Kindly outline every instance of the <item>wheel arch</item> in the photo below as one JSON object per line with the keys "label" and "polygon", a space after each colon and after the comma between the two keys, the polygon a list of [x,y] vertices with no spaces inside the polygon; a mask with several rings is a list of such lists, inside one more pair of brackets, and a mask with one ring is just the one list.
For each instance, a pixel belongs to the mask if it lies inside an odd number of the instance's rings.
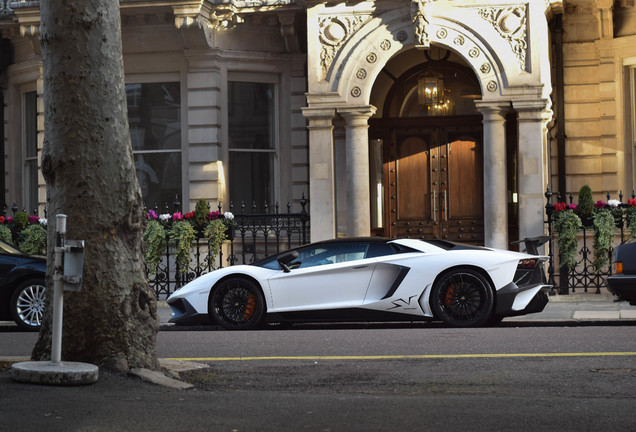
{"label": "wheel arch", "polygon": [[[497,301],[496,290],[494,283],[488,272],[481,267],[469,264],[460,264],[446,269],[438,274],[431,285],[431,289],[436,286],[443,277],[449,273],[458,270],[465,269],[469,269],[475,271],[485,278],[488,282],[493,296],[493,311],[496,310]],[[428,300],[429,304],[430,308],[431,306],[432,297],[430,295]]]}
{"label": "wheel arch", "polygon": [[256,278],[251,275],[243,273],[233,273],[225,276],[215,282],[210,289],[208,293],[208,297],[207,301],[208,305],[213,294],[217,287],[227,280],[230,279],[238,278],[250,281],[259,289],[265,301],[265,313],[267,313],[268,305],[268,298],[260,282]]}

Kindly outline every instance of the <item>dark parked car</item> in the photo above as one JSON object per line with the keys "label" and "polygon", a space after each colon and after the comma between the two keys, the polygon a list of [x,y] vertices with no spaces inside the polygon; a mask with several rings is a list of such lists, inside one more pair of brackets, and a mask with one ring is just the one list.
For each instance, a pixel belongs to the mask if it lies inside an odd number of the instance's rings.
{"label": "dark parked car", "polygon": [[636,305],[636,241],[618,246],[614,251],[614,264],[612,274],[607,278],[608,286],[608,290],[622,300],[629,301],[630,305]]}
{"label": "dark parked car", "polygon": [[28,255],[5,243],[0,240],[0,320],[14,320],[20,328],[31,330],[39,330],[43,314],[45,302],[45,286],[46,264],[45,257]]}

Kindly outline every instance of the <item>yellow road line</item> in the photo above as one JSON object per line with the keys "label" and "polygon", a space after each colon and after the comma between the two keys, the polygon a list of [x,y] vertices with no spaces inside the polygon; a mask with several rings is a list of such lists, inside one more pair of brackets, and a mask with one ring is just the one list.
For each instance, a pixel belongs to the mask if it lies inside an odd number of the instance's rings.
{"label": "yellow road line", "polygon": [[511,353],[489,354],[449,354],[427,355],[396,355],[342,356],[274,356],[252,357],[209,357],[187,358],[167,358],[167,360],[186,361],[242,361],[265,360],[390,360],[413,359],[442,359],[465,358],[512,358],[535,357],[588,357],[611,356],[636,356],[636,352],[585,352],[581,353]]}

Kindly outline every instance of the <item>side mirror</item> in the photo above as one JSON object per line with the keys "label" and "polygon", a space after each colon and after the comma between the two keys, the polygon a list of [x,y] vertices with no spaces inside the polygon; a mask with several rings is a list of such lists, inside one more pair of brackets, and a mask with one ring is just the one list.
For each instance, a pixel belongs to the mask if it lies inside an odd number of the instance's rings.
{"label": "side mirror", "polygon": [[298,252],[296,251],[289,251],[289,252],[282,254],[277,260],[280,266],[285,273],[287,273],[291,271],[291,270],[288,264],[289,264],[293,261],[298,258]]}

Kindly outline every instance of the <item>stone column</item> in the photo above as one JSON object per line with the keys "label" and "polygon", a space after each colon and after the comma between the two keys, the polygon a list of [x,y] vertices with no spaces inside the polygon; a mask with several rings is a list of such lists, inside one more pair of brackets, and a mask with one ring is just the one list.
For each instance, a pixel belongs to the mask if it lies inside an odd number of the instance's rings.
{"label": "stone column", "polygon": [[308,119],[309,141],[309,191],[311,226],[311,241],[317,241],[335,238],[336,232],[334,171],[333,134],[333,125],[332,121],[336,110],[332,108],[302,108],[303,115]]}
{"label": "stone column", "polygon": [[345,119],[346,139],[347,203],[347,237],[354,237],[370,236],[370,222],[369,170],[368,137],[368,119],[375,113],[376,108],[372,106],[357,107],[338,109],[338,113]]}
{"label": "stone column", "polygon": [[529,101],[513,101],[513,108],[518,112],[518,157],[519,163],[517,180],[519,199],[519,238],[532,237],[543,235],[545,231],[544,220],[545,191],[547,186],[548,177],[547,168],[547,124],[551,117],[551,112],[547,107],[547,101],[541,99]]}
{"label": "stone column", "polygon": [[483,116],[483,146],[484,164],[483,168],[484,174],[484,224],[485,246],[503,249],[509,249],[508,238],[507,185],[506,180],[506,154],[505,113],[510,105],[499,102],[488,102],[480,101],[475,104]]}

